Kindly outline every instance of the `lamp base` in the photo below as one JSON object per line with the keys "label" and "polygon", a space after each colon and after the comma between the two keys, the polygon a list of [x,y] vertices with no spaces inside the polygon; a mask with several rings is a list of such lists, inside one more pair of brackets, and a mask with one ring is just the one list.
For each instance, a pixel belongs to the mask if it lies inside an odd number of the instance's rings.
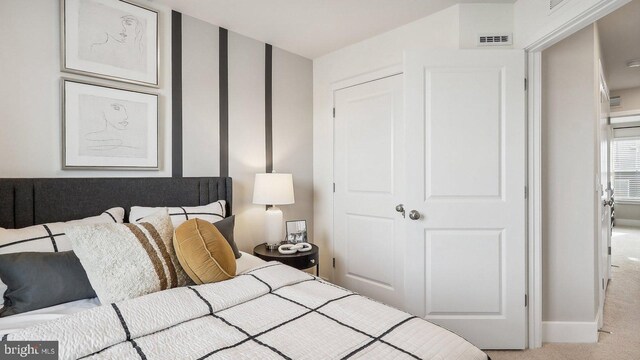
{"label": "lamp base", "polygon": [[283,237],[283,214],[281,210],[274,206],[266,210],[265,227],[265,240],[267,244],[267,248],[272,249],[278,247],[282,241]]}

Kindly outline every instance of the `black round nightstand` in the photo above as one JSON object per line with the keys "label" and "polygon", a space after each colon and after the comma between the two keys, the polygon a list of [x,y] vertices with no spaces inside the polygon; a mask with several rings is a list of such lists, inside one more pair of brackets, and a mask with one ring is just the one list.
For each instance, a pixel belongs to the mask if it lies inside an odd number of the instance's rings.
{"label": "black round nightstand", "polygon": [[264,243],[255,247],[253,251],[254,255],[266,261],[277,261],[295,268],[301,270],[307,269],[316,266],[316,275],[319,276],[319,248],[313,244],[309,244],[313,247],[311,250],[303,252],[297,252],[293,254],[282,254],[277,251],[279,250],[270,250],[266,248],[266,244]]}

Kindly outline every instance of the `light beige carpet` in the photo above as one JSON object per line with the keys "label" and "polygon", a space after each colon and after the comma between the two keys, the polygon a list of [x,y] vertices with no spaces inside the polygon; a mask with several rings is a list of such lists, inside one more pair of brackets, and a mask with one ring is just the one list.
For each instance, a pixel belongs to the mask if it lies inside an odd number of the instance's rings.
{"label": "light beige carpet", "polygon": [[531,359],[552,360],[640,360],[640,229],[624,227],[615,227],[612,242],[612,264],[619,266],[612,269],[612,278],[608,284],[604,313],[604,325],[603,330],[611,331],[612,334],[600,333],[598,344],[544,344],[542,348],[538,349],[519,351],[488,351],[489,356],[494,360],[510,359],[519,360]]}

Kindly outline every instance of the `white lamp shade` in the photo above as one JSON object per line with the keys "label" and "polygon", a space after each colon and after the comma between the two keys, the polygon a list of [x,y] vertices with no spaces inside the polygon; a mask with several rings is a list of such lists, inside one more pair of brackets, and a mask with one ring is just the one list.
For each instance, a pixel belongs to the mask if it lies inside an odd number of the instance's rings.
{"label": "white lamp shade", "polygon": [[295,202],[294,197],[294,192],[292,174],[278,173],[264,173],[260,174],[256,174],[255,179],[253,198],[253,204],[270,205],[281,205],[292,204]]}

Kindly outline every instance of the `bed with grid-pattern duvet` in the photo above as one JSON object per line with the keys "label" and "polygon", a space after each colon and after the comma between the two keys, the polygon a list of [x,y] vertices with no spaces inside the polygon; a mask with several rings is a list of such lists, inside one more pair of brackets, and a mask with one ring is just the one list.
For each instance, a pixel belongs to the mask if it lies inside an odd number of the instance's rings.
{"label": "bed with grid-pattern duvet", "polygon": [[59,340],[59,359],[299,359],[463,359],[486,360],[487,355],[461,337],[424,320],[331,284],[309,274],[275,262],[270,262],[227,281],[216,283],[172,289],[113,304],[108,304],[3,336],[1,340]]}

